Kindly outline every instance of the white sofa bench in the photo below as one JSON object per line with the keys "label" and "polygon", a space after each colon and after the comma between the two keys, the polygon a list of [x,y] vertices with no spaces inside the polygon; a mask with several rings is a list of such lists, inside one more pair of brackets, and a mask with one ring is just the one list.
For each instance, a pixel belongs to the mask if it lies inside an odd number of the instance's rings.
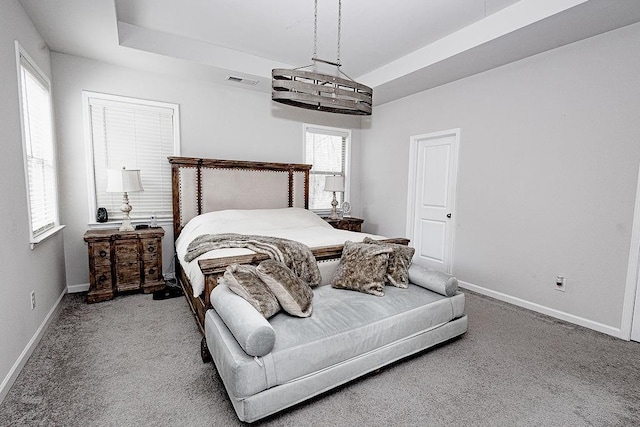
{"label": "white sofa bench", "polygon": [[[385,287],[385,295],[381,297],[347,290],[336,289],[326,285],[314,289],[313,314],[307,318],[294,317],[282,312],[266,320],[246,301],[221,284],[212,291],[211,298],[214,308],[206,312],[205,337],[211,355],[239,419],[243,421],[252,422],[296,404],[398,360],[464,334],[467,329],[467,318],[464,312],[465,295],[457,290],[457,280],[454,287],[441,284],[433,288],[439,293],[411,283],[407,289]],[[412,267],[417,281],[421,280],[423,272]]]}

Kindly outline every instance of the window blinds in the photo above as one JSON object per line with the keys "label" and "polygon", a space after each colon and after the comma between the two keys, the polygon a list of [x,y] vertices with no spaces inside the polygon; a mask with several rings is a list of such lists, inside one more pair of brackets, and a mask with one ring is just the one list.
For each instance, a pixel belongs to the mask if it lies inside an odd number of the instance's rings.
{"label": "window blinds", "polygon": [[93,161],[96,205],[107,209],[109,218],[118,219],[122,216],[120,209],[123,194],[106,192],[107,182],[106,169],[139,169],[144,192],[128,193],[130,204],[133,208],[130,218],[148,218],[153,214],[160,218],[172,216],[172,204],[171,169],[166,157],[174,155],[174,108],[164,107],[89,97],[91,137],[93,148]]}
{"label": "window blinds", "polygon": [[[342,132],[329,129],[324,129],[306,128],[305,162],[314,165],[310,171],[309,196],[309,209],[314,210],[327,210],[331,208],[331,202],[334,195],[330,192],[324,192],[325,177],[332,175],[345,176],[346,147],[348,134]],[[335,193],[340,205],[344,200],[344,193]]]}
{"label": "window blinds", "polygon": [[23,124],[30,216],[32,239],[55,227],[57,223],[57,196],[51,101],[49,85],[30,64],[26,58],[20,54],[20,68],[23,117]]}

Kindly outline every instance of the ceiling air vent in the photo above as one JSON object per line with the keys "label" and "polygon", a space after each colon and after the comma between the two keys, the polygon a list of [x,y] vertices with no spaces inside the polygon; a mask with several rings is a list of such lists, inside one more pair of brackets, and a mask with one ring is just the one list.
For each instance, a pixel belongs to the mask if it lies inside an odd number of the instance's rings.
{"label": "ceiling air vent", "polygon": [[244,78],[233,76],[227,76],[227,81],[228,81],[250,85],[256,85],[259,81],[255,80]]}

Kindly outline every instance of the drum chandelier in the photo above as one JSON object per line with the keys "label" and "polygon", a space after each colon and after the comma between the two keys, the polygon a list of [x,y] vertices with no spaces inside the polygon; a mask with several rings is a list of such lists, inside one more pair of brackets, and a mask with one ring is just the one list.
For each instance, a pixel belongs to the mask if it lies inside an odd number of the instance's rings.
{"label": "drum chandelier", "polygon": [[[371,115],[373,90],[367,86],[356,82],[340,70],[341,64],[340,57],[341,15],[341,0],[338,4],[338,27],[337,58],[335,62],[325,60],[317,58],[317,16],[318,0],[315,0],[314,21],[314,46],[312,64],[292,69],[272,69],[272,100],[277,102],[302,108],[328,112],[355,115]],[[317,63],[327,64],[336,68],[335,75],[325,74],[317,71]]]}

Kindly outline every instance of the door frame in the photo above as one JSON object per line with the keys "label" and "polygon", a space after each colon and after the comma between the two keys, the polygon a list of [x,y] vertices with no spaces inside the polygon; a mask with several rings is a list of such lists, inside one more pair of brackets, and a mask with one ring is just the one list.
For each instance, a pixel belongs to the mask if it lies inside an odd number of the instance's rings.
{"label": "door frame", "polygon": [[452,147],[452,159],[451,180],[449,189],[453,194],[451,210],[453,214],[451,220],[451,230],[448,245],[447,253],[449,261],[448,269],[447,273],[452,274],[454,261],[454,251],[456,216],[457,183],[458,169],[458,156],[460,141],[460,128],[456,128],[447,130],[418,135],[414,135],[410,137],[410,149],[408,173],[408,182],[406,228],[406,236],[414,241],[414,226],[416,210],[416,185],[418,158],[418,146],[420,141],[440,138],[448,136],[453,136],[454,140]]}
{"label": "door frame", "polygon": [[632,233],[630,246],[625,288],[622,315],[622,321],[620,330],[621,338],[627,340],[631,339],[633,333],[635,340],[640,341],[640,330],[634,330],[633,325],[640,329],[640,168],[639,168],[632,229]]}

